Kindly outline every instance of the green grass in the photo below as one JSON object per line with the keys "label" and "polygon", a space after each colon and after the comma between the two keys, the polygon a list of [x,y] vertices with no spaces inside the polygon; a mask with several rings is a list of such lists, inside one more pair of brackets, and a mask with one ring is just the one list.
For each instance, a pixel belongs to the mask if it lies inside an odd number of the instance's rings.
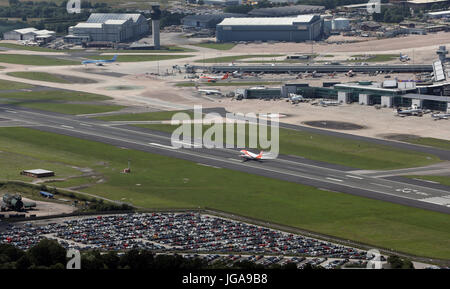
{"label": "green grass", "polygon": [[402,141],[409,142],[409,143],[421,145],[434,147],[447,150],[450,150],[450,141],[446,140],[433,138],[427,137],[411,137],[409,138],[403,138]]}
{"label": "green grass", "polygon": [[[193,56],[191,55],[165,55],[157,54],[153,55],[118,55],[116,62],[133,62],[154,61],[159,61],[184,58],[191,57]],[[90,59],[101,60],[105,60],[110,59],[114,56],[110,55],[94,55],[92,56],[91,56],[86,57]]]}
{"label": "green grass", "polygon": [[127,114],[121,114],[106,116],[97,117],[97,119],[108,121],[154,121],[167,120],[171,120],[174,114],[179,112],[186,113],[192,118],[193,116],[193,111],[181,110],[179,111],[160,111],[143,113]]}
{"label": "green grass", "polygon": [[437,176],[427,175],[423,176],[413,175],[407,175],[403,177],[405,177],[413,179],[419,179],[431,181],[439,183],[443,185],[450,186],[450,176]]}
{"label": "green grass", "polygon": [[14,72],[6,73],[11,76],[17,77],[34,80],[50,82],[63,83],[72,83],[67,80],[57,75],[44,72],[31,72],[24,71],[20,72]]}
{"label": "green grass", "polygon": [[[261,85],[276,85],[283,84],[280,82],[265,82],[262,81],[258,82],[204,82],[197,84],[200,86],[242,86]],[[196,83],[194,82],[181,82],[176,84],[175,85],[175,86],[180,87],[195,87]]]}
{"label": "green grass", "polygon": [[75,115],[80,114],[86,114],[101,113],[115,111],[119,110],[124,108],[124,106],[114,105],[107,105],[87,104],[65,103],[56,103],[34,102],[29,103],[21,104],[19,106],[35,109],[49,111],[66,114],[71,114]]}
{"label": "green grass", "polygon": [[[372,57],[367,59],[353,60],[346,60],[349,62],[384,62],[393,60],[400,57],[396,54],[377,54]],[[350,57],[355,57],[362,58],[365,56],[363,55],[353,55]]]}
{"label": "green grass", "polygon": [[54,186],[60,188],[66,188],[84,185],[87,185],[92,184],[99,180],[98,176],[97,178],[89,177],[74,177],[76,178],[71,178],[63,181],[47,182],[46,181],[46,185]]}
{"label": "green grass", "polygon": [[212,49],[221,50],[229,50],[233,48],[233,47],[237,45],[233,43],[201,43],[197,44],[194,44],[194,47],[195,46]]}
{"label": "green grass", "polygon": [[267,58],[271,58],[283,56],[284,55],[278,54],[265,54],[261,55],[244,55],[228,56],[211,58],[201,59],[196,60],[195,62],[214,63],[219,63],[232,62],[247,59],[253,59],[256,61],[258,60],[254,58],[258,58],[262,61],[267,60]]}
{"label": "green grass", "polygon": [[[25,128],[0,128],[0,150],[7,154],[16,154],[48,163],[54,163],[89,168],[104,175],[107,183],[97,184],[82,191],[87,192],[149,208],[187,208],[208,207],[246,216],[296,227],[351,240],[401,251],[412,254],[446,259],[450,259],[450,220],[449,215],[369,199],[340,193],[319,190],[311,187],[224,169],[218,169],[204,166],[191,162],[74,138]],[[15,165],[8,162],[0,162],[0,174],[15,169]],[[123,174],[119,173],[131,159],[132,174]]]}
{"label": "green grass", "polygon": [[[334,137],[318,134],[280,128],[279,132],[280,146],[280,153],[287,155],[295,155],[304,157],[310,159],[362,169],[384,170],[422,166],[429,165],[440,161],[438,157],[429,154],[412,151],[402,150],[382,145],[375,144],[368,142],[351,140],[344,138]],[[167,132],[171,132],[178,126],[173,126],[169,124],[137,124],[136,126]],[[209,127],[205,125],[203,131]],[[237,138],[235,129],[235,139]],[[270,129],[268,135],[270,139]],[[225,128],[223,130],[225,135]]]}
{"label": "green grass", "polygon": [[37,55],[31,55],[9,54],[0,54],[0,63],[22,64],[25,65],[47,66],[64,65],[77,65],[81,62],[61,59],[56,58]]}
{"label": "green grass", "polygon": [[67,101],[99,101],[112,99],[110,97],[102,95],[87,93],[83,92],[59,90],[51,90],[49,91],[23,92],[5,93],[0,94],[0,100],[4,100],[7,99],[11,101],[19,102],[36,101],[46,101],[50,100]]}
{"label": "green grass", "polygon": [[[29,89],[33,87],[32,85],[22,83],[18,82],[9,81],[0,79],[0,90],[8,90],[25,89]],[[1,99],[1,95],[0,93],[0,97]]]}

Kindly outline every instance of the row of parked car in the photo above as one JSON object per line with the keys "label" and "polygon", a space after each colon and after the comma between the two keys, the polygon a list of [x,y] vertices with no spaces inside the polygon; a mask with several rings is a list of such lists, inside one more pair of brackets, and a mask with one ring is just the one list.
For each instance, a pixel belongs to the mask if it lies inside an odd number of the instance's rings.
{"label": "row of parked car", "polygon": [[0,234],[0,241],[10,243],[22,249],[27,249],[37,243],[42,238],[56,238],[64,247],[74,247],[81,249],[121,250],[134,248],[163,251],[220,252],[241,252],[245,254],[304,255],[316,257],[320,256],[345,259],[368,259],[366,253],[360,250],[320,240],[227,219],[196,213],[135,213],[126,214],[79,218],[66,220],[59,223],[52,223],[41,226],[28,225],[24,226],[12,226]]}

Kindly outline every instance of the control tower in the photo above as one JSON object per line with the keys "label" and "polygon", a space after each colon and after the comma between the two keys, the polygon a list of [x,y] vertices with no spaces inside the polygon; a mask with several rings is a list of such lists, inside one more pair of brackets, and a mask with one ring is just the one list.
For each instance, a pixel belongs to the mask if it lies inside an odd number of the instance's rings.
{"label": "control tower", "polygon": [[161,14],[160,5],[159,3],[151,2],[150,4],[152,9],[151,13],[152,25],[152,35],[154,47],[155,51],[160,49],[160,22]]}

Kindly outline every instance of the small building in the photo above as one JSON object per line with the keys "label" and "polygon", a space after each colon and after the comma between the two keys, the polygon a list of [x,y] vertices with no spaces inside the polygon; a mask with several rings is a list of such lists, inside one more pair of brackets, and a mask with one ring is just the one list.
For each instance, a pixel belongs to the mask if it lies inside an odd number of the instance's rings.
{"label": "small building", "polygon": [[55,173],[52,171],[47,170],[43,169],[34,169],[30,170],[24,170],[19,174],[36,178],[49,177],[55,176]]}
{"label": "small building", "polygon": [[381,26],[379,23],[372,21],[366,21],[368,22],[363,22],[360,26],[361,29],[365,31],[374,31],[378,30]]}
{"label": "small building", "polygon": [[321,38],[322,34],[322,24],[323,20],[317,15],[300,15],[296,17],[260,17],[226,18],[216,26],[216,37],[218,42],[251,41],[275,41],[300,42],[310,40],[317,40]]}
{"label": "small building", "polygon": [[337,31],[342,31],[349,30],[350,26],[350,22],[349,19],[345,18],[335,18],[337,19],[333,19],[331,24],[332,28],[332,30]]}

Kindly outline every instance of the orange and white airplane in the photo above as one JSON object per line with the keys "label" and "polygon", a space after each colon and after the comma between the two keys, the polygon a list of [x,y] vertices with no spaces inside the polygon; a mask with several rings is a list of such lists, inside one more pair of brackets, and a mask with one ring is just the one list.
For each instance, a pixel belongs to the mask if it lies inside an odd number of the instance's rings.
{"label": "orange and white airplane", "polygon": [[240,153],[240,157],[244,160],[242,161],[254,160],[259,161],[263,160],[263,151],[262,151],[258,154],[250,152],[246,150],[241,150]]}
{"label": "orange and white airplane", "polygon": [[229,76],[229,75],[227,72],[225,75],[221,76],[204,76],[200,77],[201,80],[209,82],[214,82],[227,79]]}

